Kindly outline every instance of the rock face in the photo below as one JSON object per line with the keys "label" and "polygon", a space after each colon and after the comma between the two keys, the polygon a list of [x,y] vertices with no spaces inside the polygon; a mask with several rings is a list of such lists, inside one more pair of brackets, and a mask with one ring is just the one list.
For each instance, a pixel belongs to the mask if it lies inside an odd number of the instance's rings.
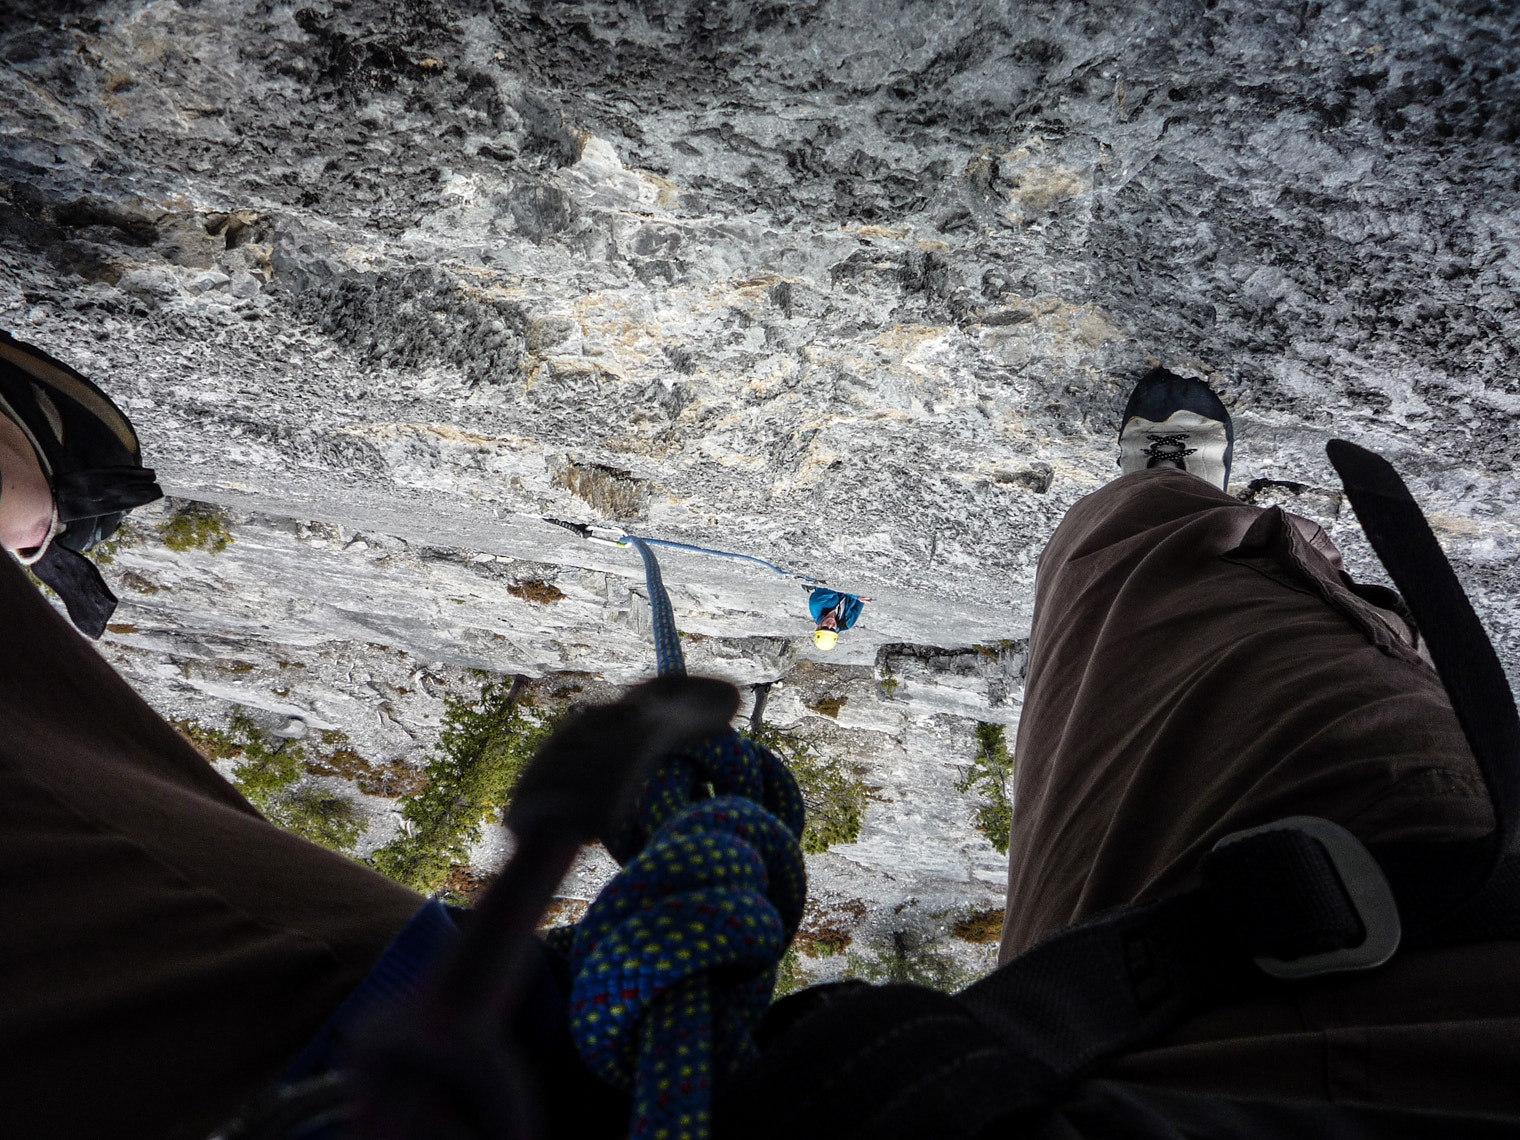
{"label": "rock face", "polygon": [[[223,508],[233,543],[221,555],[165,548],[149,511],[106,572],[126,598],[106,651],[164,712],[216,721],[239,704],[281,731],[291,723],[346,733],[378,763],[419,763],[436,734],[444,692],[467,693],[472,670],[627,681],[648,672],[647,614],[636,557],[541,523],[543,513],[762,557],[875,599],[830,658],[814,652],[798,585],[753,566],[684,553],[663,558],[691,664],[747,685],[779,680],[766,716],[862,771],[872,791],[858,841],[813,857],[814,930],[858,938],[861,965],[947,977],[986,965],[985,945],[947,932],[997,899],[998,861],[957,784],[974,755],[974,723],[1016,724],[1036,557],[1066,507],[1114,473],[1112,437],[1127,385],[1151,360],[1210,379],[1233,408],[1238,438],[1233,490],[1249,502],[1282,502],[1326,525],[1359,575],[1378,577],[1321,450],[1337,434],[1387,453],[1422,498],[1512,673],[1520,662],[1516,457],[1520,103],[1516,15],[1504,5],[1373,2],[1031,3],[419,3],[161,2],[10,6],[0,37],[0,320],[106,385],[129,409],[169,493]],[[376,800],[360,853],[395,829],[394,812]]]}

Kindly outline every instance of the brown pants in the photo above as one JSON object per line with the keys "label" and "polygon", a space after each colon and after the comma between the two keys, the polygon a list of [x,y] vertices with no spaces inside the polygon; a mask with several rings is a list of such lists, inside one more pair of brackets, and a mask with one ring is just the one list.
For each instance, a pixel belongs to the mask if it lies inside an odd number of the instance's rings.
{"label": "brown pants", "polygon": [[[1298,813],[1339,821],[1365,842],[1482,835],[1493,819],[1479,775],[1443,689],[1402,618],[1353,591],[1327,536],[1307,520],[1250,507],[1180,470],[1156,469],[1118,479],[1073,506],[1041,558],[1023,716],[1018,733],[1004,960],[1062,926],[1126,902],[1157,897],[1195,885],[1200,856],[1222,835]],[[1222,1095],[1327,1098],[1417,1106],[1520,1110],[1520,943],[1493,943],[1402,955],[1376,972],[1300,983],[1292,1000],[1261,1000],[1211,1012],[1108,1067],[1111,1077]]]}
{"label": "brown pants", "polygon": [[0,1132],[17,1138],[202,1137],[286,1064],[365,974],[423,900],[360,865],[270,826],[47,605],[11,558],[0,556],[0,624],[6,644],[0,663],[0,956]]}

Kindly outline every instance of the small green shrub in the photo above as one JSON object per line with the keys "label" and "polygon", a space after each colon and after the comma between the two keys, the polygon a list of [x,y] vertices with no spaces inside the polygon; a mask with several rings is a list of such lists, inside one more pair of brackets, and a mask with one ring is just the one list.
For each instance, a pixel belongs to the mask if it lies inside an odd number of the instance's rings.
{"label": "small green shrub", "polygon": [[276,821],[283,827],[311,841],[335,851],[348,853],[360,837],[361,827],[355,808],[348,800],[305,786],[278,800],[275,810]]}
{"label": "small green shrub", "polygon": [[977,752],[973,762],[957,783],[958,791],[977,794],[982,800],[974,812],[975,825],[1001,854],[1007,854],[1011,817],[1011,804],[1007,795],[1007,781],[1013,772],[1014,762],[1007,749],[1004,726],[980,722],[976,727]]}
{"label": "small green shrub", "polygon": [[797,781],[807,807],[807,820],[801,842],[804,851],[811,854],[821,853],[836,845],[856,842],[862,826],[868,789],[857,774],[846,769],[843,764],[824,760],[810,744],[795,735],[764,725],[740,730],[752,739],[770,749],[789,767]]}
{"label": "small green shrub", "polygon": [[184,737],[208,760],[217,760],[234,758],[243,755],[243,747],[227,732],[205,726],[192,719],[171,719],[170,724]]}
{"label": "small green shrub", "polygon": [[204,503],[188,502],[177,507],[171,516],[157,528],[164,545],[182,554],[192,549],[201,549],[214,556],[222,552],[233,542],[227,513],[221,508]]}
{"label": "small green shrub", "polygon": [[272,816],[278,800],[285,791],[300,781],[303,771],[304,749],[294,744],[285,744],[271,748],[260,731],[240,715],[234,715],[234,729],[244,732],[242,759],[235,768],[233,782],[240,792],[264,814]]}
{"label": "small green shrub", "polygon": [[402,812],[408,832],[375,852],[372,863],[384,874],[421,892],[432,893],[443,887],[453,866],[466,860],[468,846],[479,837],[481,825],[507,805],[516,782],[538,748],[552,732],[562,714],[545,714],[535,710],[525,684],[487,679],[475,701],[448,699],[440,738],[425,769],[427,787],[405,802]]}

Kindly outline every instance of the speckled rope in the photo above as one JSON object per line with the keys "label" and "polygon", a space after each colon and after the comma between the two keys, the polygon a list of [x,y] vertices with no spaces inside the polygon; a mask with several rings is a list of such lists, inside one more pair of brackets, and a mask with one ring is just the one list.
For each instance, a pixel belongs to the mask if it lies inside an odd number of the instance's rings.
{"label": "speckled rope", "polygon": [[[754,1053],[752,1034],[769,1003],[778,963],[799,924],[806,891],[805,866],[799,842],[806,817],[802,797],[791,772],[768,749],[732,731],[689,747],[662,762],[640,795],[633,824],[606,844],[624,869],[608,884],[574,930],[569,949],[572,970],[571,1029],[577,1048],[593,1072],[634,1096],[630,1135],[641,1140],[707,1140],[714,1088]],[[630,538],[645,561],[660,675],[684,673],[684,663],[656,558],[642,540]]]}
{"label": "speckled rope", "polygon": [[[572,950],[571,1032],[586,1064],[607,1082],[634,1094],[631,1136],[656,1140],[702,1140],[709,1135],[713,1088],[753,1054],[752,1032],[769,1003],[777,965],[801,917],[806,878],[796,835],[757,803],[725,795],[692,806],[662,826],[597,899],[577,928]],[[715,981],[709,972],[721,969],[723,981]]]}
{"label": "speckled rope", "polygon": [[685,674],[685,665],[671,606],[663,584],[659,565],[652,551],[643,539],[630,536],[627,540],[639,551],[645,568],[647,588],[652,615],[658,676]]}
{"label": "speckled rope", "polygon": [[760,805],[777,817],[792,834],[800,837],[805,823],[805,805],[792,773],[770,750],[735,731],[694,744],[657,767],[642,789],[630,824],[624,832],[607,840],[608,851],[621,863],[626,864],[642,849],[656,830],[682,812],[711,796],[738,796]]}

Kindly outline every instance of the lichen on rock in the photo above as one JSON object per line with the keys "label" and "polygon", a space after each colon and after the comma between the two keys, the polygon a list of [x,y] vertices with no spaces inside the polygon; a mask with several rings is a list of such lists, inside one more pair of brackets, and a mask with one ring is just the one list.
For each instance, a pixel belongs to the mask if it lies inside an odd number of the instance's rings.
{"label": "lichen on rock", "polygon": [[[166,547],[178,553],[199,550],[211,555],[221,554],[234,541],[226,511],[213,505],[203,503],[188,502],[175,505],[169,518],[157,527],[160,539]],[[109,552],[109,557],[114,558],[117,546]]]}

